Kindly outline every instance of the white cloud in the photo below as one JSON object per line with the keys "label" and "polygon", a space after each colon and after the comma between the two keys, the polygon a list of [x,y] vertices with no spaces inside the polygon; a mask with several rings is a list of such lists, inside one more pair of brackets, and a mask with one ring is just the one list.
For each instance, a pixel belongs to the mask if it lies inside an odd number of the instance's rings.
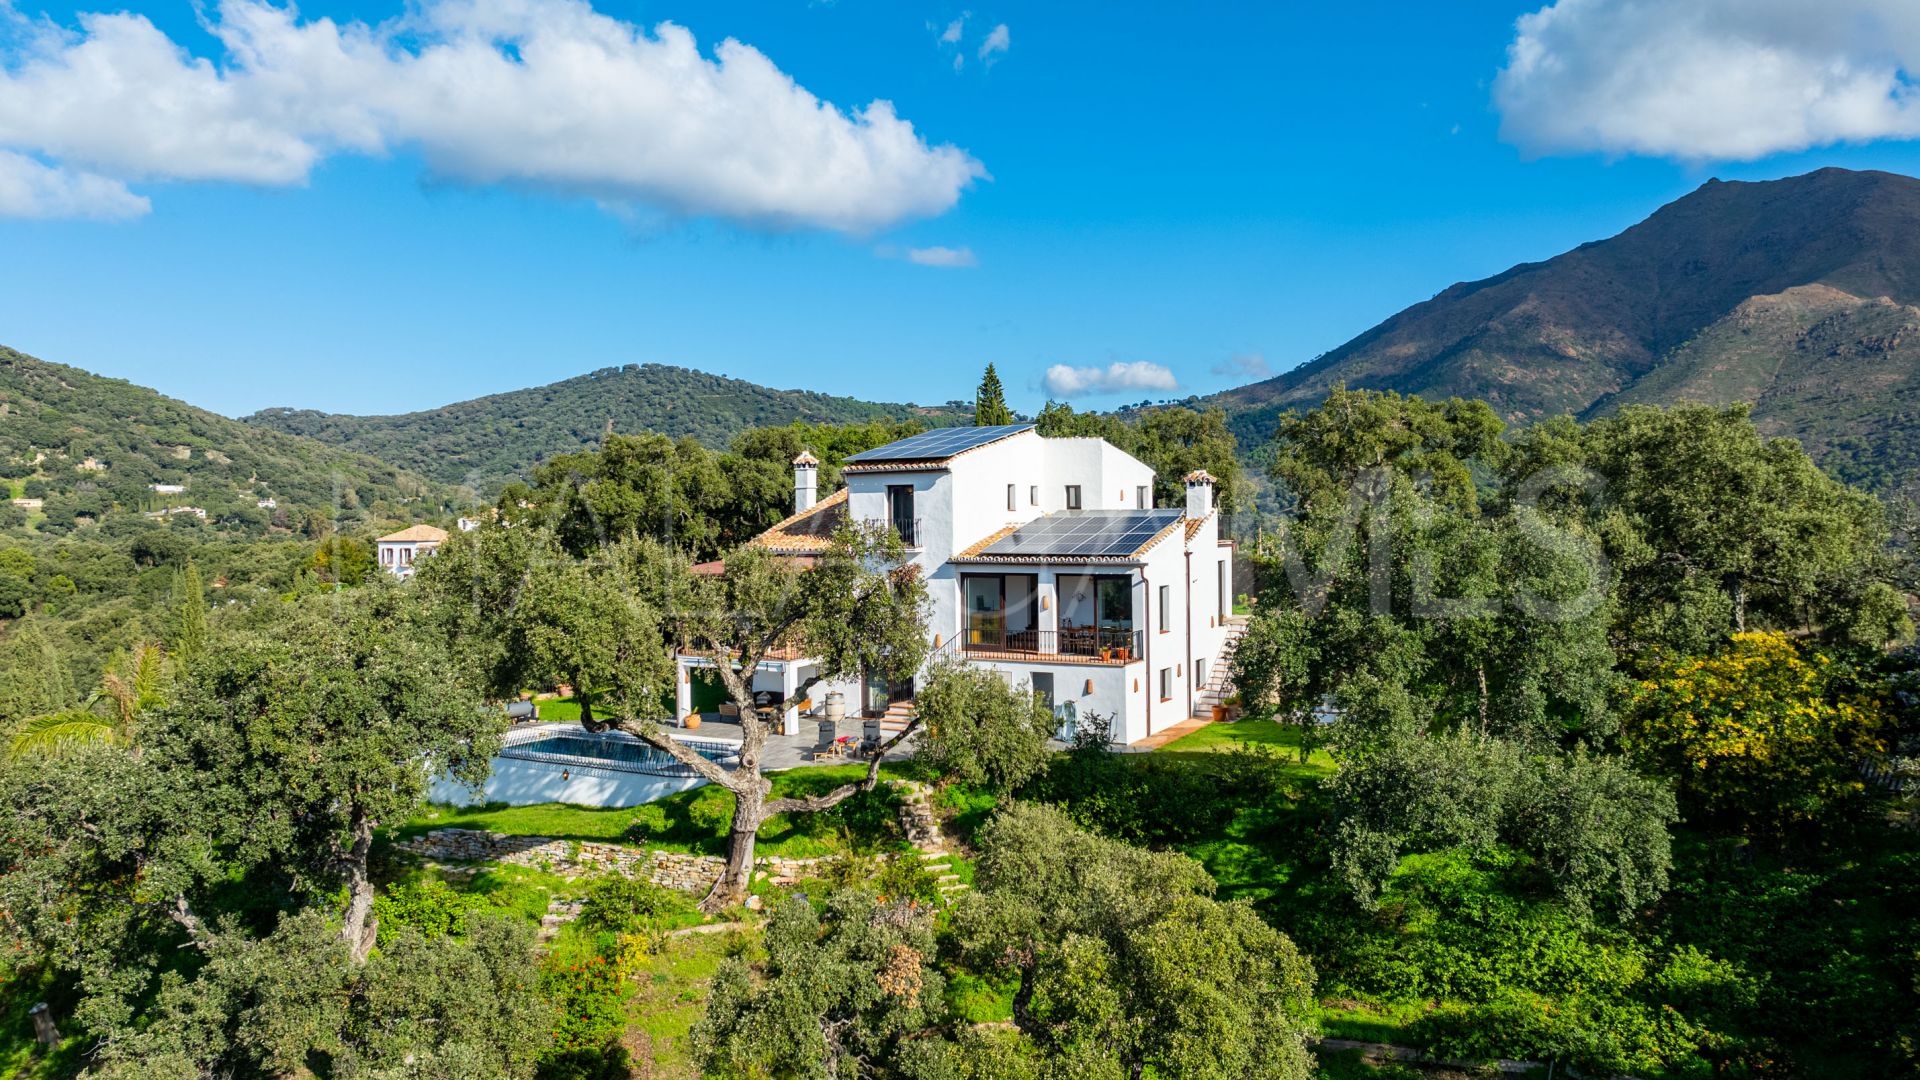
{"label": "white cloud", "polygon": [[1505,138],[1530,151],[1632,153],[1695,160],[1744,160],[1826,144],[1920,135],[1920,87],[1911,73],[1920,72],[1920,4],[1905,0],[1655,0],[1560,0],[1521,19],[1493,91]]}
{"label": "white cloud", "polygon": [[906,253],[907,260],[921,266],[948,268],[967,268],[977,266],[977,259],[969,247],[952,248],[941,246],[909,249]]}
{"label": "white cloud", "polygon": [[857,233],[946,211],[985,169],[955,145],[930,146],[884,99],[846,112],[813,96],[756,49],[729,38],[705,57],[688,30],[667,22],[648,30],[596,13],[584,0],[427,0],[402,19],[378,25],[299,19],[295,11],[254,0],[226,0],[209,28],[224,48],[219,63],[193,56],[137,14],[82,14],[78,34],[33,25],[0,72],[0,144],[118,180],[232,181],[272,185],[303,184],[316,163],[331,154],[418,151],[436,176],[458,182],[521,186],[687,215],[713,215],[767,227],[817,227]]}
{"label": "white cloud", "polygon": [[1262,354],[1257,352],[1247,352],[1233,355],[1222,361],[1213,365],[1210,369],[1213,374],[1257,380],[1264,379],[1272,374],[1271,366]]}
{"label": "white cloud", "polygon": [[963,14],[962,16],[953,20],[946,25],[939,38],[943,44],[956,45],[961,41],[967,16]]}
{"label": "white cloud", "polygon": [[977,55],[980,60],[990,63],[995,55],[1007,53],[1010,46],[1010,32],[1007,24],[1002,23],[995,26],[988,34],[979,47]]}
{"label": "white cloud", "polygon": [[86,218],[100,220],[119,220],[140,217],[151,211],[148,198],[133,194],[122,183],[93,174],[50,167],[29,157],[0,150],[0,218]]}
{"label": "white cloud", "polygon": [[1077,367],[1061,364],[1050,366],[1043,375],[1042,387],[1050,397],[1062,399],[1146,390],[1173,391],[1178,389],[1178,382],[1171,370],[1163,365],[1146,361],[1114,362],[1103,368],[1095,366]]}

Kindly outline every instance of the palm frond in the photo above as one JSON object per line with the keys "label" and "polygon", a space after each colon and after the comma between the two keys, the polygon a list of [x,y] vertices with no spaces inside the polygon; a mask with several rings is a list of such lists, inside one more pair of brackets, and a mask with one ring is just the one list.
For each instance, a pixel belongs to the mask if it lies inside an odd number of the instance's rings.
{"label": "palm frond", "polygon": [[9,753],[13,758],[40,757],[59,757],[83,746],[100,743],[112,744],[120,740],[120,733],[111,719],[90,710],[78,709],[29,718],[14,729],[10,738]]}

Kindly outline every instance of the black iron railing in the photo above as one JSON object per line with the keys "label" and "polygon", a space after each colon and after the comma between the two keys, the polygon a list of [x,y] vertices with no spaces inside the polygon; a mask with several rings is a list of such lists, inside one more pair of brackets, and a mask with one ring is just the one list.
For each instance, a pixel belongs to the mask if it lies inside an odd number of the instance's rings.
{"label": "black iron railing", "polygon": [[919,518],[912,519],[889,519],[889,525],[899,536],[903,544],[908,547],[920,547],[924,539],[921,522]]}
{"label": "black iron railing", "polygon": [[971,627],[963,632],[962,647],[970,651],[995,651],[1080,657],[1126,662],[1143,658],[1142,633],[1135,629],[1112,627],[1062,627],[1058,629],[1032,629],[1008,631],[1001,628]]}
{"label": "black iron railing", "polygon": [[[579,769],[669,777],[692,777],[694,769],[654,746],[621,732],[589,732],[582,729],[560,730],[546,729],[510,733],[497,757],[559,765]],[[727,742],[690,739],[675,740],[715,763],[726,763],[738,756],[739,747]]]}

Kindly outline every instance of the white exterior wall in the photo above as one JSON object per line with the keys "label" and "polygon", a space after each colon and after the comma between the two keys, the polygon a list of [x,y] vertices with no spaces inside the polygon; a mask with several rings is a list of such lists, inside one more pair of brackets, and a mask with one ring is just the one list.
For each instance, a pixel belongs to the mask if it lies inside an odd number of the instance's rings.
{"label": "white exterior wall", "polygon": [[403,579],[411,576],[416,562],[421,558],[431,555],[438,548],[438,543],[433,541],[378,541],[376,557],[380,568]]}
{"label": "white exterior wall", "polygon": [[[887,521],[886,489],[893,485],[912,485],[920,532],[911,556],[926,578],[931,609],[927,629],[929,640],[945,646],[964,631],[963,574],[1022,574],[1037,578],[1037,628],[1057,633],[1061,614],[1059,575],[1124,574],[1131,578],[1135,617],[1145,655],[1128,664],[1076,662],[1063,658],[973,660],[1018,681],[1043,671],[1054,677],[1056,703],[1072,702],[1079,713],[1096,712],[1114,718],[1114,742],[1133,743],[1189,719],[1202,685],[1195,661],[1217,664],[1225,636],[1218,590],[1220,562],[1226,559],[1230,583],[1232,549],[1217,544],[1218,515],[1208,515],[1189,545],[1180,526],[1134,564],[1095,562],[1071,564],[953,564],[952,555],[1007,527],[1066,509],[1066,487],[1079,485],[1084,510],[1149,509],[1155,476],[1150,467],[1099,438],[1044,439],[1029,431],[925,469],[847,474],[848,512],[852,520]],[[811,695],[818,704],[830,688],[845,693],[849,717],[859,715],[861,689],[857,681],[816,687]],[[1171,601],[1166,632],[1160,631],[1159,586],[1168,585]],[[1169,695],[1160,698],[1159,672],[1169,668]],[[680,715],[688,710],[686,682],[681,681]],[[1148,488],[1149,506],[1139,505],[1139,488]],[[1012,509],[1008,507],[1008,484],[1015,485]]]}
{"label": "white exterior wall", "polygon": [[1114,665],[1061,662],[1036,662],[993,660],[976,660],[975,665],[999,672],[1014,685],[1025,683],[1029,685],[1035,672],[1053,675],[1055,704],[1072,703],[1079,717],[1094,713],[1113,718],[1111,740],[1119,746],[1146,737],[1144,726],[1147,686],[1144,674],[1145,664]]}

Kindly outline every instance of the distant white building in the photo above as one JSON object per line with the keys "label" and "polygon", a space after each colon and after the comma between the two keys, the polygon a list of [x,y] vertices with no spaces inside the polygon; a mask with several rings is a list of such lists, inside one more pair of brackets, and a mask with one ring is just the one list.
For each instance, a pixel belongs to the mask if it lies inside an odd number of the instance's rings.
{"label": "distant white building", "polygon": [[256,500],[256,504],[257,508],[268,509],[273,509],[277,508],[277,500],[273,498],[270,497],[266,498],[261,498]]}
{"label": "distant white building", "polygon": [[[1220,673],[1239,630],[1231,618],[1232,544],[1220,538],[1213,477],[1200,470],[1186,476],[1184,507],[1154,507],[1152,468],[1099,438],[1042,438],[1030,424],[995,427],[937,429],[847,458],[842,470],[847,487],[822,501],[816,498],[817,461],[805,454],[795,460],[795,513],[750,543],[773,554],[808,560],[824,550],[836,526],[848,520],[885,523],[898,533],[927,584],[930,608],[926,634],[934,651],[997,671],[1053,703],[1064,724],[1092,712],[1110,719],[1113,743],[1132,744],[1205,712],[1218,698]],[[812,689],[813,701],[834,690],[845,695],[849,714],[896,715],[909,704],[915,688],[864,677]],[[801,654],[767,658],[755,674],[754,688],[780,697],[788,705],[817,662]],[[693,677],[710,660],[682,654],[677,678],[679,715],[692,711]]]}
{"label": "distant white building", "polygon": [[430,525],[417,525],[379,538],[376,542],[378,563],[381,568],[401,579],[411,577],[417,559],[431,554],[450,536],[446,531]]}
{"label": "distant white building", "polygon": [[203,508],[191,506],[177,506],[146,512],[142,516],[153,519],[162,519],[181,514],[191,514],[202,520],[207,520],[207,511]]}
{"label": "distant white building", "polygon": [[148,485],[149,489],[159,494],[168,495],[185,493],[185,485],[155,483]]}

